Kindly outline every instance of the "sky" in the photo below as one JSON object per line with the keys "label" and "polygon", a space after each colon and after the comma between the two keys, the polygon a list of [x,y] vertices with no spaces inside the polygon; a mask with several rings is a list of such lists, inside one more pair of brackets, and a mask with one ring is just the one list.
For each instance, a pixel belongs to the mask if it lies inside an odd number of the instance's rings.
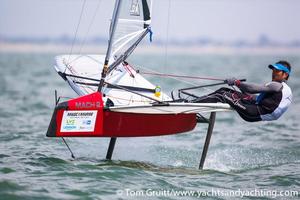
{"label": "sky", "polygon": [[[154,38],[184,40],[200,38],[210,38],[223,41],[232,41],[241,39],[251,41],[255,40],[263,34],[274,40],[284,42],[296,40],[300,40],[300,28],[299,24],[300,14],[300,0],[154,0],[152,8],[152,29],[154,33]],[[21,37],[60,37],[64,35],[73,37],[75,33],[84,0],[0,0],[0,36]],[[114,1],[110,0],[86,0],[81,22],[78,31],[79,37],[108,37],[109,18],[111,18]],[[90,29],[88,28],[93,21]]]}

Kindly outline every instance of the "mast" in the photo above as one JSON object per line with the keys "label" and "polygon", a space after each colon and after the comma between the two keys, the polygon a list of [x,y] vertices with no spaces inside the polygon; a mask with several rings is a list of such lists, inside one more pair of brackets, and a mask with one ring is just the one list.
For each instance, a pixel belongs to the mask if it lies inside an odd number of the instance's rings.
{"label": "mast", "polygon": [[98,88],[98,92],[101,92],[102,88],[104,84],[106,75],[107,75],[109,59],[111,54],[112,43],[112,39],[115,33],[116,26],[120,10],[121,0],[116,0],[116,1],[112,18],[110,30],[110,34],[108,43],[108,47],[107,50],[104,64],[101,76],[101,79]]}

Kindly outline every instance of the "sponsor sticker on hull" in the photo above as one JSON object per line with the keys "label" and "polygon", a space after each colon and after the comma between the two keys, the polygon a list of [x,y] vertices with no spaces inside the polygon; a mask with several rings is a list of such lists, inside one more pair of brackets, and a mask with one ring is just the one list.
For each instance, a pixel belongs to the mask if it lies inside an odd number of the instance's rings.
{"label": "sponsor sticker on hull", "polygon": [[96,121],[97,111],[92,111],[88,110],[88,111],[81,110],[79,111],[64,111],[62,121],[60,132],[93,132],[95,129],[95,125]]}

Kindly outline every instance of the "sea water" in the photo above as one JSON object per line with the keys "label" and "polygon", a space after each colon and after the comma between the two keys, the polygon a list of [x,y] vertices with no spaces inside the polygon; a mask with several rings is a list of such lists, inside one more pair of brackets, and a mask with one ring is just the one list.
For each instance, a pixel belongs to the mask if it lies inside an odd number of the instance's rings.
{"label": "sea water", "polygon": [[[293,92],[293,103],[286,113],[277,121],[252,123],[245,122],[234,112],[218,113],[206,161],[203,170],[198,170],[199,163],[208,124],[200,124],[191,132],[176,135],[144,138],[118,138],[112,161],[105,161],[109,138],[66,138],[66,139],[76,158],[72,159],[68,150],[60,138],[49,138],[45,136],[55,103],[54,90],[57,89],[59,95],[67,97],[77,96],[64,81],[56,73],[52,66],[54,54],[28,54],[2,53],[0,59],[0,199],[195,199],[199,198],[216,199],[228,199],[244,197],[246,199],[298,199],[300,191],[300,139],[299,135],[300,85],[300,56],[286,55],[182,55],[178,54],[165,56],[157,55],[135,55],[131,60],[136,68],[145,71],[141,66],[145,66],[156,72],[207,77],[230,78],[228,77],[245,78],[250,82],[263,83],[271,81],[271,72],[266,66],[281,59],[289,60],[293,66],[289,84]],[[178,80],[165,77],[145,76],[168,94],[173,90],[188,86],[215,83],[211,81],[184,79]],[[201,94],[205,94],[218,88],[215,87],[194,91]]]}

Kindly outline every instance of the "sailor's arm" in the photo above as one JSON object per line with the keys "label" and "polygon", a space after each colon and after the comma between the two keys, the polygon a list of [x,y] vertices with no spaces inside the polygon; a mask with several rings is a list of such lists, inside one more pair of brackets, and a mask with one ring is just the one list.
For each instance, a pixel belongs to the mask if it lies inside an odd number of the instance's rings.
{"label": "sailor's arm", "polygon": [[254,94],[264,92],[268,92],[266,93],[273,92],[277,92],[281,90],[283,86],[282,85],[281,83],[272,81],[264,85],[260,85],[251,83],[246,83],[242,82],[238,83],[238,81],[235,85],[240,88],[241,91],[247,93]]}

